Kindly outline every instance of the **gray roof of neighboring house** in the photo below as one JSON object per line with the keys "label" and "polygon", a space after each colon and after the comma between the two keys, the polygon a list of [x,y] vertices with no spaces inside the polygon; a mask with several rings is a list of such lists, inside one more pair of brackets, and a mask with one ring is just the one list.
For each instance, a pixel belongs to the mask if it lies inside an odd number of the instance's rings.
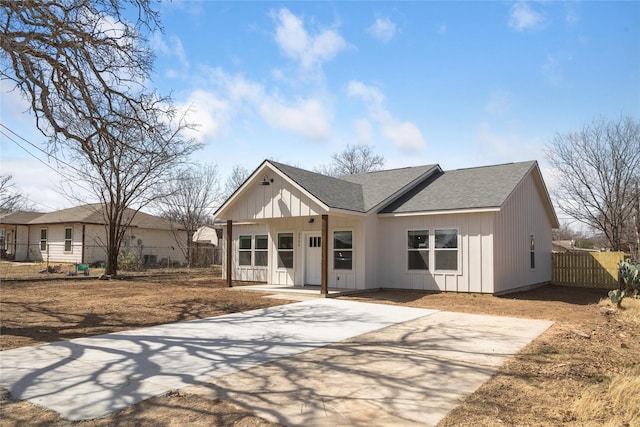
{"label": "gray roof of neighboring house", "polygon": [[[94,224],[101,225],[105,223],[102,212],[102,204],[89,204],[61,210],[40,215],[29,222],[30,225],[47,224],[67,224],[71,223]],[[183,229],[183,227],[159,217],[138,211],[130,225],[132,227],[154,229]],[[128,214],[133,214],[135,210],[127,209]]]}
{"label": "gray roof of neighboring house", "polygon": [[410,184],[428,173],[437,169],[438,165],[428,165],[350,175],[335,178],[283,164],[269,161],[275,167],[329,207],[359,212],[366,212],[401,191]]}
{"label": "gray roof of neighboring house", "polygon": [[0,224],[25,225],[34,219],[44,214],[40,212],[26,211],[16,211],[9,213],[4,213],[0,215]]}
{"label": "gray roof of neighboring house", "polygon": [[524,162],[440,172],[420,184],[382,210],[381,213],[398,213],[421,212],[466,209],[491,208],[502,206],[512,192],[536,163],[535,161]]}

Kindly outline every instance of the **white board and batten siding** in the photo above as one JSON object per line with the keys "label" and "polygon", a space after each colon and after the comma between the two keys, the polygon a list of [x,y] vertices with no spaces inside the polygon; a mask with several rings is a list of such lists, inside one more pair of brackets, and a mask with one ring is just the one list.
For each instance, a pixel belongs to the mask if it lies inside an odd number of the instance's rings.
{"label": "white board and batten siding", "polygon": [[[549,282],[551,281],[552,261],[552,224],[549,214],[544,208],[544,202],[542,196],[545,192],[535,174],[528,174],[509,197],[496,216],[495,248],[496,294],[516,289]],[[534,236],[535,246],[535,267],[531,269],[530,260],[531,253],[530,246],[530,236]]]}
{"label": "white board and batten siding", "polygon": [[323,208],[310,198],[302,191],[275,173],[270,173],[274,182],[270,182],[270,185],[259,185],[262,178],[250,181],[247,185],[247,191],[239,198],[233,202],[225,216],[238,221],[246,221],[275,218],[322,215]]}
{"label": "white board and batten siding", "polygon": [[[378,269],[379,287],[389,288],[480,293],[492,293],[494,280],[493,263],[493,240],[495,212],[427,215],[382,217],[379,224],[380,238],[379,257]],[[436,229],[458,229],[458,271],[439,271],[434,269],[433,243],[429,245],[429,271],[408,270],[408,256],[407,233],[411,230],[428,230],[431,239]]]}

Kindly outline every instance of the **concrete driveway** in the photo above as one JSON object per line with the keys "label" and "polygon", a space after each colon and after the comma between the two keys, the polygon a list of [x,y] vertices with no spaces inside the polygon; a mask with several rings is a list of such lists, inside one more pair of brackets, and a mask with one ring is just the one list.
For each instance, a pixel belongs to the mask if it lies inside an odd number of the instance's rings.
{"label": "concrete driveway", "polygon": [[308,301],[253,311],[5,351],[0,353],[0,387],[8,389],[14,399],[25,400],[58,412],[64,419],[77,420],[97,418],[122,409],[150,397],[181,389],[230,399],[270,419],[289,425],[372,425],[409,424],[432,425],[491,376],[504,361],[549,327],[552,322],[462,314],[404,307],[327,299]]}

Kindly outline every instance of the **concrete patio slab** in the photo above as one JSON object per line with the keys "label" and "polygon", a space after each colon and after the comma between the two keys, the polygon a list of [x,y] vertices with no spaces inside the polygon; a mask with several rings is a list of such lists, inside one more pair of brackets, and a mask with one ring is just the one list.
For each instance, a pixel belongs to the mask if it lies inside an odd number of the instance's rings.
{"label": "concrete patio slab", "polygon": [[0,387],[8,389],[14,399],[25,400],[56,411],[66,420],[79,420],[97,418],[125,408],[142,400],[174,390],[313,349],[402,322],[433,314],[432,310],[324,299],[315,299],[309,301],[205,319],[159,326],[0,352]]}

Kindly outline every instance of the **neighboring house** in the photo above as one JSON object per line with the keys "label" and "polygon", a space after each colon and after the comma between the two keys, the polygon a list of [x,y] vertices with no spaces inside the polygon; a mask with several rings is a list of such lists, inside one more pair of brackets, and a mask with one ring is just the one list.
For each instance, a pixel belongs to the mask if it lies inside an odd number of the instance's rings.
{"label": "neighboring house", "polygon": [[[106,260],[106,231],[102,211],[102,204],[90,204],[38,215],[26,221],[21,222],[15,236],[15,261],[34,261],[47,260],[51,262],[94,263]],[[186,247],[186,232],[178,225],[158,217],[138,211],[127,229],[123,247],[146,264],[185,263],[185,256],[180,247]],[[134,210],[126,210],[125,216],[134,214]]]}
{"label": "neighboring house", "polygon": [[410,167],[334,178],[271,161],[264,161],[216,213],[217,218],[226,219],[224,273],[228,280],[245,280],[292,286],[321,285],[321,293],[329,287],[345,289],[361,289],[390,288],[499,294],[547,283],[551,280],[552,229],[560,226],[536,161],[445,171],[437,165]]}
{"label": "neighboring house", "polygon": [[23,245],[18,245],[18,242],[28,241],[29,228],[28,223],[32,220],[41,215],[43,213],[28,211],[16,211],[11,213],[5,213],[0,215],[0,258],[10,260],[17,259],[24,259],[27,254],[27,246]]}

